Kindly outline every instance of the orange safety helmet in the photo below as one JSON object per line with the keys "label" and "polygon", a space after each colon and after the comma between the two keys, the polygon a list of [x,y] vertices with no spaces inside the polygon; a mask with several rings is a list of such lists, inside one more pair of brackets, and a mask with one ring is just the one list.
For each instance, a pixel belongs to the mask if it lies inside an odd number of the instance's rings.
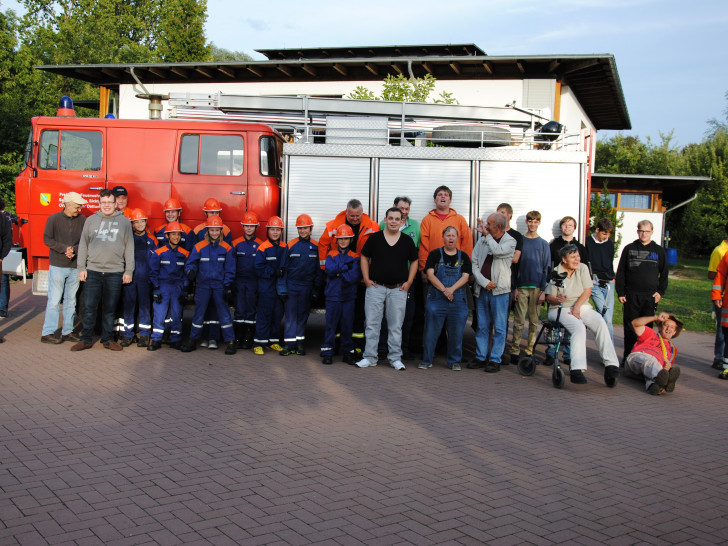
{"label": "orange safety helmet", "polygon": [[182,207],[180,203],[177,199],[171,198],[166,201],[165,201],[163,209],[164,212],[171,210],[182,210]]}
{"label": "orange safety helmet", "polygon": [[280,217],[276,216],[271,216],[268,221],[267,228],[279,228],[283,229],[284,227],[283,221]]}
{"label": "orange safety helmet", "polygon": [[299,215],[296,221],[296,226],[297,228],[304,227],[313,227],[314,224],[310,216],[306,214],[303,214]]}
{"label": "orange safety helmet", "polygon": [[205,225],[208,228],[213,227],[218,228],[222,228],[224,224],[222,220],[219,216],[214,215],[207,218]]}
{"label": "orange safety helmet", "polygon": [[337,238],[353,238],[354,234],[352,229],[349,225],[343,224],[337,228],[335,236]]}
{"label": "orange safety helmet", "polygon": [[175,221],[171,222],[169,222],[165,227],[165,234],[173,232],[184,232],[184,231],[179,223]]}
{"label": "orange safety helmet", "polygon": [[146,213],[140,209],[136,208],[131,211],[130,218],[129,216],[130,221],[144,220],[148,220],[148,217]]}
{"label": "orange safety helmet", "polygon": [[217,211],[218,212],[222,210],[222,208],[218,200],[214,198],[208,198],[203,205],[203,211],[208,212],[213,212]]}
{"label": "orange safety helmet", "polygon": [[243,216],[241,224],[244,226],[248,225],[249,226],[255,226],[259,225],[259,221],[257,215],[253,212],[246,212]]}

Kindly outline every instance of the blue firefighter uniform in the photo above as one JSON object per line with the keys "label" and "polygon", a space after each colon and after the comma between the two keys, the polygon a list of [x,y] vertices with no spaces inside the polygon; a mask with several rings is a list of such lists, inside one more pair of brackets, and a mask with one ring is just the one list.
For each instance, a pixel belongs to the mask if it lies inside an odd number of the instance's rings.
{"label": "blue firefighter uniform", "polygon": [[[197,241],[196,237],[189,226],[180,222],[180,227],[182,228],[180,246],[189,252],[191,252],[192,248]],[[161,247],[167,244],[167,240],[165,235],[166,231],[167,223],[163,223],[154,231],[154,235],[157,239],[158,247]]]}
{"label": "blue firefighter uniform", "polygon": [[254,237],[247,239],[244,235],[234,240],[232,245],[236,263],[236,275],[235,279],[236,295],[236,306],[233,320],[234,324],[244,326],[248,328],[254,327],[256,320],[257,294],[257,278],[255,270],[255,255],[262,241]]}
{"label": "blue firefighter uniform", "polygon": [[189,278],[189,272],[193,271],[192,275],[196,278],[195,301],[195,306],[190,333],[190,339],[194,340],[199,339],[202,334],[203,323],[208,306],[214,307],[221,326],[223,340],[228,343],[234,340],[234,335],[229,308],[224,296],[224,292],[232,287],[235,276],[235,261],[232,251],[232,247],[226,242],[213,243],[203,240],[194,246],[185,266],[185,273]]}
{"label": "blue firefighter uniform", "polygon": [[138,307],[138,333],[139,337],[150,336],[151,330],[151,286],[149,278],[149,260],[157,245],[156,239],[146,230],[142,235],[133,234],[135,254],[135,267],[131,283],[123,286],[123,307],[122,313],[123,337],[128,338],[134,338],[135,314]]}
{"label": "blue firefighter uniform", "polygon": [[347,249],[342,251],[337,248],[327,255],[325,263],[325,272],[327,279],[325,291],[326,305],[326,322],[324,340],[321,350],[321,356],[333,356],[337,329],[340,323],[341,339],[341,347],[343,355],[351,355],[354,351],[354,342],[352,338],[354,315],[358,286],[362,278],[360,266],[360,255]]}
{"label": "blue firefighter uniform", "polygon": [[271,345],[279,343],[280,324],[283,313],[283,305],[277,293],[277,282],[281,274],[281,268],[283,257],[286,251],[286,246],[277,241],[273,242],[269,238],[259,246],[255,256],[255,268],[258,281],[258,308],[254,341],[255,346]]}
{"label": "blue firefighter uniform", "polygon": [[311,292],[320,290],[323,283],[323,272],[320,267],[318,251],[318,242],[309,238],[307,239],[295,238],[289,242],[281,264],[283,275],[278,282],[278,294],[287,296],[284,307],[284,342],[286,350],[297,347],[302,351],[305,338],[305,330],[310,310]]}
{"label": "blue firefighter uniform", "polygon": [[152,341],[161,341],[167,324],[170,328],[170,342],[175,343],[181,341],[183,309],[181,298],[185,278],[184,271],[189,252],[180,244],[174,249],[167,243],[150,256],[150,281],[155,293],[161,293],[161,302],[153,303],[153,327],[151,337]]}

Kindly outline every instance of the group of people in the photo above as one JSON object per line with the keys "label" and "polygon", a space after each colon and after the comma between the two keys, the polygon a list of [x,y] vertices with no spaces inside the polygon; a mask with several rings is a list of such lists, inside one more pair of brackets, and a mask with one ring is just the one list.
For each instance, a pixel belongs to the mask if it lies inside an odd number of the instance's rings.
{"label": "group of people", "polygon": [[[194,228],[182,224],[180,202],[170,198],[164,205],[166,223],[151,231],[144,211],[127,207],[127,191],[121,186],[99,193],[99,210],[87,219],[79,213],[86,200],[74,191],[64,196],[64,209],[48,219],[44,239],[50,250],[48,303],[41,341],[48,343],[75,342],[71,351],[90,349],[98,310],[101,305],[102,346],[115,351],[134,343],[151,351],[160,349],[166,334],[169,346],[188,353],[203,345],[214,349],[221,338],[228,356],[243,348],[262,356],[268,348],[284,356],[305,354],[304,342],[311,300],[326,296],[326,327],[320,355],[324,364],[330,364],[339,349],[344,362],[363,368],[373,367],[384,355],[395,370],[405,370],[404,360],[412,357],[410,343],[418,303],[415,285],[425,290],[421,370],[432,366],[438,340],[446,337],[448,368],[458,371],[463,363],[463,333],[471,308],[476,336],[475,358],[465,366],[495,374],[502,366],[532,355],[537,334],[539,305],[548,303],[550,319],[559,321],[572,337],[563,355],[572,383],[586,383],[586,329],[594,332],[608,387],[616,386],[620,365],[613,345],[612,318],[615,291],[625,310],[625,351],[622,366],[645,377],[648,392],[656,394],[673,389],[680,369],[672,365],[676,351],[671,342],[683,326],[675,316],[656,313],[656,306],[668,286],[665,252],[651,240],[652,226],[649,221],[640,222],[637,240],[625,248],[616,273],[613,269],[614,246],[610,236],[614,228],[610,221],[602,218],[584,246],[575,239],[576,220],[568,215],[561,220],[561,235],[549,243],[538,235],[542,215],[536,210],[526,213],[527,232],[523,235],[510,226],[514,209],[505,202],[477,223],[477,244],[466,220],[451,207],[452,191],[445,185],[433,191],[434,207],[420,223],[409,217],[411,199],[398,196],[379,225],[364,213],[362,203],[355,199],[327,225],[318,241],[312,239],[313,221],[304,213],[296,219],[298,237],[284,244],[282,218],[268,218],[265,241],[256,238],[259,221],[251,211],[242,217],[243,235],[235,240],[220,216],[222,208],[214,197],[202,204],[207,220]],[[73,332],[75,297],[79,281],[85,282],[81,336]],[[182,342],[182,309],[190,294],[194,294],[194,310],[189,337]],[[515,313],[511,342],[507,342],[509,311]],[[549,347],[544,365],[554,364],[556,347]],[[650,333],[653,320],[661,324],[656,343]],[[57,336],[60,301],[64,301],[61,331]],[[526,345],[521,347],[526,318],[529,329]],[[558,286],[550,281],[554,274],[564,279]]]}

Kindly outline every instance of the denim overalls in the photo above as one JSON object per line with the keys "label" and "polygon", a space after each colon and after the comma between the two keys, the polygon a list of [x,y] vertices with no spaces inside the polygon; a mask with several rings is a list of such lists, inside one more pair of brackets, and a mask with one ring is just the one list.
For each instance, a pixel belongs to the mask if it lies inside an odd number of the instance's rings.
{"label": "denim overalls", "polygon": [[[468,315],[468,310],[465,286],[460,287],[454,294],[453,301],[450,301],[430,283],[425,309],[425,340],[422,363],[431,364],[433,359],[435,347],[444,323],[447,318],[448,347],[447,356],[448,367],[455,363],[460,363],[462,358],[462,348],[463,334]],[[446,287],[451,287],[463,276],[461,251],[458,249],[456,266],[447,265],[444,260],[444,250],[440,248],[440,260],[436,269],[435,276]]]}

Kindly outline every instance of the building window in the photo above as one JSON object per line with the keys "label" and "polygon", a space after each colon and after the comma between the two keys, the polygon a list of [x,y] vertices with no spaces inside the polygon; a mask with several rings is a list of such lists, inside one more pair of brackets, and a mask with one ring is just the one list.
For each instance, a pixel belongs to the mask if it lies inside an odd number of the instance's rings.
{"label": "building window", "polygon": [[619,209],[631,209],[652,210],[652,194],[647,194],[621,193],[619,200]]}
{"label": "building window", "polygon": [[[610,193],[608,197],[612,207],[616,207],[617,205],[617,194],[611,193]],[[591,195],[591,201],[600,195],[601,195],[601,192],[592,192]]]}

